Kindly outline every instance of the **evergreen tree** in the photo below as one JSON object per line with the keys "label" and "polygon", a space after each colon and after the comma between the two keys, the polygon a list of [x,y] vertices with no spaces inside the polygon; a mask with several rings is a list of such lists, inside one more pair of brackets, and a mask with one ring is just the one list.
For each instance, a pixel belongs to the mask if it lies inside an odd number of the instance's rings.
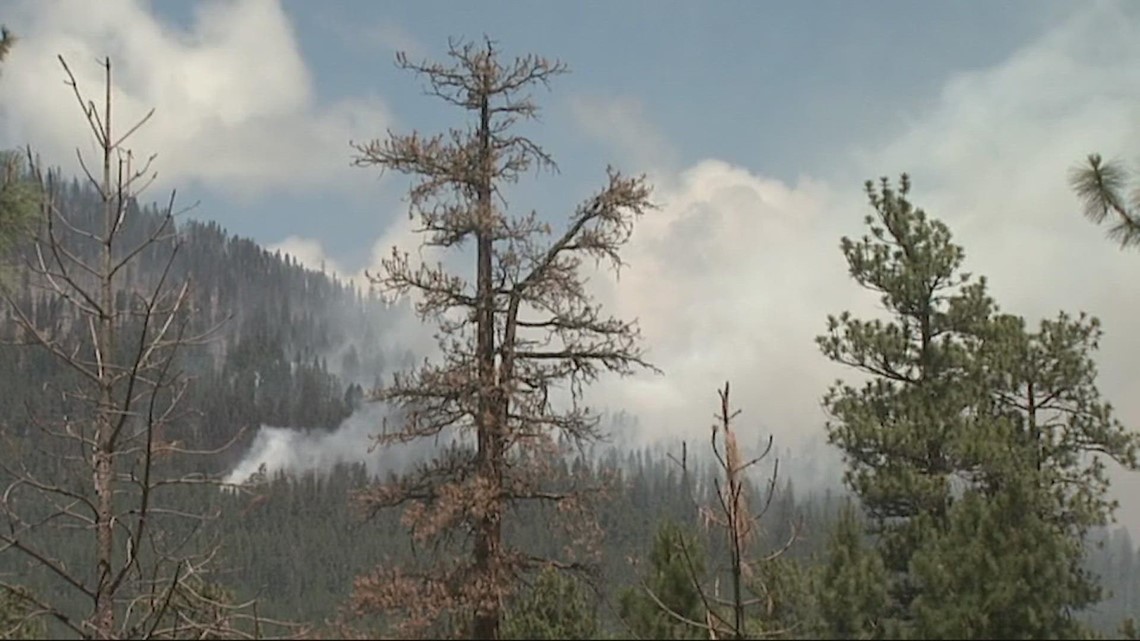
{"label": "evergreen tree", "polygon": [[827,558],[819,586],[820,632],[825,638],[844,639],[879,639],[885,636],[884,623],[888,598],[885,567],[876,549],[867,547],[863,539],[863,529],[853,507],[848,505],[843,511],[831,534]]}
{"label": "evergreen tree", "polygon": [[29,236],[31,223],[34,218],[39,200],[39,191],[35,183],[29,179],[25,164],[20,154],[10,151],[0,152],[0,259],[4,258],[20,239]]}
{"label": "evergreen tree", "polygon": [[1083,213],[1092,223],[1101,224],[1110,218],[1114,221],[1109,227],[1108,236],[1123,248],[1133,247],[1140,244],[1140,190],[1127,194],[1129,176],[1125,168],[1118,162],[1105,162],[1099,154],[1090,154],[1087,159],[1087,164],[1074,168],[1070,174],[1070,183],[1084,206]]}
{"label": "evergreen tree", "polygon": [[952,507],[947,531],[937,533],[933,540],[913,556],[912,569],[923,585],[923,592],[914,602],[914,626],[909,634],[923,638],[1006,639],[1066,639],[1087,637],[1088,631],[1072,617],[1073,610],[1091,604],[1095,595],[1094,585],[1080,568],[1081,540],[1058,534],[1034,507],[1042,504],[1033,494],[1039,492],[1026,478],[990,498],[979,492],[970,492]]}
{"label": "evergreen tree", "polygon": [[599,628],[595,605],[581,583],[573,578],[547,568],[541,572],[530,591],[518,598],[513,606],[507,610],[503,627],[503,639],[585,639],[598,638]]}
{"label": "evergreen tree", "polygon": [[642,585],[628,588],[619,596],[619,614],[638,639],[695,639],[707,636],[706,613],[698,587],[694,582],[694,576],[703,581],[705,570],[704,552],[698,545],[695,538],[670,521],[665,521],[659,527],[649,556],[650,570]]}
{"label": "evergreen tree", "polygon": [[900,189],[866,187],[877,216],[867,218],[872,236],[841,242],[854,280],[880,294],[891,320],[857,321],[848,314],[829,318],[829,335],[818,339],[826,356],[872,375],[861,389],[837,383],[824,400],[833,420],[828,425],[830,440],[843,450],[849,466],[846,479],[868,512],[888,576],[889,601],[881,627],[884,634],[937,638],[1055,638],[1084,633],[1072,615],[1100,598],[1094,581],[1083,568],[1083,539],[1091,527],[1106,523],[1112,514],[1102,456],[1135,468],[1137,439],[1114,419],[1111,406],[1100,399],[1091,355],[1101,334],[1096,319],[1064,315],[1041,323],[1039,332],[1027,332],[1023,318],[1000,313],[985,293],[985,280],[972,283],[959,271],[964,254],[943,224],[929,219],[908,201],[909,182],[904,174]]}
{"label": "evergreen tree", "polygon": [[843,237],[841,245],[853,277],[862,287],[878,292],[891,320],[859,320],[846,313],[828,318],[829,335],[818,338],[823,353],[832,360],[856,368],[872,377],[860,388],[836,382],[823,401],[832,419],[826,424],[830,442],[841,448],[849,465],[844,478],[862,502],[880,539],[880,551],[889,576],[890,616],[906,620],[919,588],[909,574],[910,559],[930,534],[944,528],[951,501],[951,474],[971,466],[967,460],[982,436],[976,414],[971,410],[978,396],[963,374],[972,336],[987,323],[993,306],[986,294],[984,278],[971,284],[969,275],[960,273],[963,251],[951,242],[948,228],[908,202],[909,179],[904,175],[897,192],[883,179],[878,190],[869,180],[865,187],[876,215],[865,218],[871,233],[857,242]]}

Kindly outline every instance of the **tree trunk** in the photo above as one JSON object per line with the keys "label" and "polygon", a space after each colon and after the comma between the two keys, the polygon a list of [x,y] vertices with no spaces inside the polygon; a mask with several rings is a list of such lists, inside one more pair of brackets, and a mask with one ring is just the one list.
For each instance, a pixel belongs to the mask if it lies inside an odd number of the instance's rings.
{"label": "tree trunk", "polygon": [[95,524],[97,530],[96,551],[98,578],[95,597],[94,616],[95,636],[101,639],[113,639],[114,621],[114,595],[110,585],[114,546],[113,455],[113,432],[115,423],[113,386],[114,373],[108,365],[114,357],[114,336],[113,247],[114,231],[118,213],[111,183],[111,73],[108,59],[103,130],[103,161],[102,192],[104,215],[100,303],[103,312],[98,316],[99,332],[95,346],[101,390],[96,420],[94,463],[95,490],[98,497]]}
{"label": "tree trunk", "polygon": [[[479,382],[478,477],[492,487],[495,495],[477,526],[475,548],[475,571],[483,580],[486,589],[498,591],[497,563],[501,550],[501,507],[498,489],[501,484],[502,441],[498,423],[495,364],[494,317],[494,293],[492,287],[492,234],[493,230],[492,195],[493,161],[490,142],[490,118],[489,91],[481,95],[480,126],[479,132],[481,163],[478,198],[479,220],[477,235],[477,353]],[[498,639],[501,613],[496,596],[491,596],[485,606],[481,600],[473,615],[473,639]]]}

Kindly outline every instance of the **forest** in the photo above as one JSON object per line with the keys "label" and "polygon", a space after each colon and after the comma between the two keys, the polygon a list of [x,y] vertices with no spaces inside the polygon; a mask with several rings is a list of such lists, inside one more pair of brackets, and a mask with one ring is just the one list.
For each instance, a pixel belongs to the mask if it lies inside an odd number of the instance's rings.
{"label": "forest", "polygon": [[[1114,517],[1107,466],[1139,467],[1140,433],[1120,421],[1096,384],[1100,321],[1079,309],[1031,320],[1002,311],[945,224],[918,204],[923,190],[905,175],[866,181],[865,235],[834,239],[852,283],[880,301],[883,315],[866,319],[842,310],[819,320],[818,357],[846,366],[849,377],[820,392],[829,444],[843,455],[843,488],[799,489],[778,455],[782,445],[747,420],[750,400],[732,395],[732,380],[691,392],[713,420],[704,440],[632,446],[612,437],[627,425],[620,408],[592,409],[589,390],[617,377],[657,369],[633,319],[613,318],[591,294],[588,275],[622,267],[622,248],[657,205],[649,179],[611,167],[599,189],[553,222],[509,208],[510,186],[556,161],[520,127],[540,112],[530,93],[566,72],[564,64],[535,55],[508,57],[486,38],[452,41],[444,61],[396,60],[456,116],[455,129],[442,133],[398,132],[344,149],[357,171],[387,171],[409,178],[406,203],[426,247],[462,256],[464,272],[393,250],[367,286],[310,268],[207,220],[184,217],[176,200],[142,193],[152,168],[127,152],[140,122],[116,122],[111,110],[112,60],[101,61],[106,87],[80,87],[63,57],[59,71],[74,93],[76,118],[90,125],[84,176],[41,165],[33,148],[4,152],[0,212],[0,638],[896,639],[1140,638],[1140,549]],[[1073,201],[1125,251],[1140,242],[1140,211],[1124,169],[1093,154],[1072,173]],[[396,324],[412,316],[437,332],[437,350],[420,354],[393,337]],[[336,441],[348,455],[314,459],[315,444]],[[17,44],[5,30],[0,57]]]}

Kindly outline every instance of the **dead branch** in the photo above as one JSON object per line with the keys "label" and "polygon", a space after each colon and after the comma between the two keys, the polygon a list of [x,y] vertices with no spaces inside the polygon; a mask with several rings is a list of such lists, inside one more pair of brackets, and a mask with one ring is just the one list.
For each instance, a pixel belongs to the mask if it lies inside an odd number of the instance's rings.
{"label": "dead branch", "polygon": [[[679,546],[689,577],[699,596],[706,613],[706,623],[693,622],[669,608],[647,589],[656,604],[670,616],[708,630],[711,638],[725,637],[737,639],[748,638],[749,630],[746,625],[748,609],[770,600],[769,596],[747,597],[751,582],[758,581],[762,590],[767,593],[762,568],[780,557],[797,540],[798,528],[793,524],[791,537],[784,545],[760,557],[757,562],[761,568],[757,577],[751,550],[756,526],[767,513],[775,492],[775,484],[779,468],[777,460],[767,481],[762,506],[756,514],[750,514],[746,472],[768,456],[773,446],[771,435],[759,457],[745,460],[740,450],[733,424],[741,411],[731,409],[729,397],[730,386],[727,381],[723,388],[718,390],[719,406],[715,421],[711,427],[710,444],[719,471],[713,482],[716,509],[700,503],[695,496],[692,500],[706,527],[714,526],[723,531],[728,545],[729,559],[727,570],[732,581],[732,593],[729,599],[719,597],[719,578],[714,579],[714,594],[709,594],[685,541],[681,539]],[[670,458],[681,467],[683,474],[688,475],[687,447],[683,444],[680,458],[670,454]],[[781,636],[790,633],[791,629],[782,627],[761,632],[764,637]],[[731,611],[731,619],[721,614],[722,609]]]}
{"label": "dead branch", "polygon": [[[644,357],[636,324],[605,317],[586,290],[583,261],[603,262],[616,271],[621,267],[620,248],[628,241],[634,221],[652,206],[644,177],[628,177],[610,168],[606,186],[573,211],[566,230],[551,240],[550,228],[533,213],[512,216],[504,188],[530,168],[557,169],[550,155],[530,139],[510,132],[516,123],[537,117],[538,108],[525,90],[565,71],[563,64],[532,55],[502,63],[494,41],[449,43],[450,63],[411,63],[401,54],[396,64],[426,79],[426,92],[471,114],[473,126],[430,136],[388,132],[386,138],[353,145],[355,165],[410,175],[409,214],[417,223],[425,245],[448,249],[473,240],[476,260],[472,274],[451,273],[441,264],[413,263],[410,254],[394,250],[371,280],[384,294],[394,297],[412,295],[419,318],[437,324],[441,359],[397,375],[374,398],[393,405],[405,419],[397,428],[386,424],[377,445],[423,439],[472,437],[473,447],[463,452],[448,450],[424,468],[360,492],[355,498],[368,514],[398,506],[416,543],[452,541],[461,532],[465,547],[460,565],[443,563],[415,575],[388,568],[356,581],[353,603],[358,612],[385,611],[403,613],[410,628],[425,628],[458,612],[470,617],[474,638],[496,638],[503,605],[534,560],[508,546],[502,535],[502,524],[521,503],[537,501],[554,504],[583,541],[597,537],[583,499],[591,492],[570,483],[555,488],[551,464],[566,454],[555,439],[563,438],[574,446],[601,436],[597,417],[582,403],[584,387],[607,372],[621,375],[652,368]],[[548,559],[548,567],[568,568],[561,559]],[[559,388],[569,391],[568,398],[551,399]]]}
{"label": "dead branch", "polygon": [[[79,375],[76,387],[57,390],[63,400],[79,408],[56,425],[33,420],[41,432],[36,443],[37,460],[57,459],[57,478],[48,479],[33,463],[0,461],[6,484],[0,509],[8,527],[0,533],[0,554],[17,554],[90,604],[89,612],[72,612],[66,598],[58,602],[28,593],[22,597],[31,608],[22,620],[49,617],[84,638],[156,638],[181,635],[245,638],[261,634],[262,625],[290,626],[248,615],[254,604],[217,598],[207,578],[217,545],[191,552],[192,544],[203,543],[199,528],[215,515],[187,512],[156,502],[155,491],[165,486],[221,483],[199,475],[177,475],[169,470],[170,454],[204,454],[165,440],[164,431],[181,417],[180,407],[188,382],[179,367],[179,353],[188,345],[207,340],[217,327],[195,336],[189,332],[190,283],[171,279],[179,244],[174,222],[175,192],[171,193],[158,227],[147,232],[138,243],[126,248],[121,234],[129,206],[155,177],[149,170],[153,155],[138,168],[125,144],[153,115],[153,110],[119,135],[113,129],[111,60],[102,61],[105,79],[102,105],[86,99],[63,57],[59,61],[100,151],[100,171],[94,173],[80,153],[81,169],[101,199],[101,228],[81,231],[57,195],[58,182],[51,172],[43,172],[28,151],[32,176],[43,188],[39,230],[21,268],[32,286],[47,292],[61,305],[53,321],[42,324],[5,288],[3,296],[19,329],[18,341],[50,352],[58,363]],[[122,308],[115,303],[126,268],[155,246],[169,249],[154,278]],[[69,565],[41,543],[44,529],[73,530],[90,539],[91,558]],[[185,535],[167,536],[155,519],[179,519],[187,524]],[[96,258],[85,258],[76,242],[86,242]]]}

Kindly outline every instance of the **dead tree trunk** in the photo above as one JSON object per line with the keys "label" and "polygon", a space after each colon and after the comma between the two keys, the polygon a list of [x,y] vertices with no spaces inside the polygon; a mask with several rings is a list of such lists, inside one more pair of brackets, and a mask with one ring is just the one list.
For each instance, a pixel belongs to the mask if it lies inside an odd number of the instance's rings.
{"label": "dead tree trunk", "polygon": [[102,268],[99,274],[100,312],[95,320],[99,330],[95,347],[97,374],[100,391],[98,408],[95,423],[94,482],[98,501],[96,514],[98,583],[93,626],[99,639],[111,639],[115,628],[114,591],[111,587],[113,555],[115,544],[114,519],[114,428],[116,411],[114,393],[116,378],[109,370],[109,361],[115,353],[114,274],[114,241],[116,236],[117,218],[123,205],[112,183],[112,155],[116,150],[112,139],[111,83],[111,64],[107,59],[101,138],[102,181],[99,190],[103,203]]}
{"label": "dead tree trunk", "polygon": [[[492,287],[492,266],[494,219],[492,208],[492,182],[494,174],[494,161],[490,142],[490,93],[489,78],[484,73],[479,100],[480,119],[478,132],[479,164],[476,235],[477,243],[477,349],[480,407],[477,429],[477,466],[484,483],[497,495],[501,493],[502,478],[500,464],[499,399],[495,392],[495,351],[494,294]],[[495,496],[477,525],[475,547],[475,573],[484,577],[489,585],[497,584],[496,569],[501,564],[502,534],[501,522],[502,510],[501,499]],[[473,636],[478,639],[498,639],[501,606],[496,598],[473,614]]]}
{"label": "dead tree trunk", "polygon": [[[553,167],[552,159],[533,141],[511,132],[512,124],[536,116],[537,106],[522,91],[564,71],[562,64],[531,56],[501,64],[493,41],[482,47],[452,43],[449,54],[456,64],[410,63],[400,54],[397,64],[427,77],[428,93],[473,114],[472,128],[425,139],[416,133],[356,145],[356,164],[409,173],[419,180],[410,188],[410,207],[429,245],[446,249],[474,239],[474,284],[441,266],[411,265],[408,255],[395,250],[372,281],[393,295],[415,294],[418,315],[439,327],[441,361],[398,375],[374,396],[401,409],[408,421],[379,438],[382,443],[448,436],[453,446],[431,464],[407,477],[368,489],[355,497],[367,512],[404,505],[406,521],[416,541],[441,542],[460,532],[470,546],[418,572],[385,566],[357,580],[353,600],[357,612],[402,611],[402,632],[441,631],[441,621],[460,621],[475,639],[498,639],[504,601],[512,594],[520,573],[548,567],[582,569],[578,560],[541,558],[508,547],[503,539],[503,522],[520,502],[537,501],[577,515],[577,527],[587,526],[580,507],[589,488],[555,492],[540,465],[552,455],[558,436],[579,444],[599,436],[597,417],[579,405],[583,387],[604,371],[626,374],[643,366],[636,324],[605,317],[587,292],[579,268],[585,257],[621,266],[618,250],[628,239],[634,219],[651,206],[644,178],[628,178],[610,170],[608,186],[575,209],[564,232],[550,240],[551,228],[535,215],[509,217],[504,187],[533,165]],[[473,451],[462,439],[473,431]],[[568,398],[557,398],[559,387],[570,390]]]}
{"label": "dead tree trunk", "polygon": [[[693,552],[683,538],[678,541],[689,579],[699,595],[705,614],[703,621],[692,620],[671,609],[644,582],[642,587],[659,609],[674,620],[707,633],[710,639],[750,639],[748,615],[751,610],[756,616],[756,621],[766,623],[774,599],[765,566],[777,560],[797,539],[798,527],[793,522],[788,540],[780,547],[763,556],[753,556],[751,549],[761,521],[767,513],[775,495],[779,466],[776,460],[758,510],[753,514],[748,495],[747,471],[770,455],[775,440],[770,435],[764,449],[757,457],[745,459],[738,443],[734,422],[741,412],[730,408],[730,387],[727,381],[718,391],[719,405],[716,422],[712,425],[710,443],[717,469],[714,479],[715,505],[698,505],[697,509],[706,528],[715,527],[725,538],[729,555],[727,569],[732,590],[728,598],[720,597],[717,578],[712,589],[708,588],[693,558]],[[774,628],[757,632],[764,638],[784,637],[796,630],[779,622]],[[681,460],[674,459],[688,476],[687,448],[683,447]]]}
{"label": "dead tree trunk", "polygon": [[[59,365],[74,373],[77,384],[49,392],[73,403],[74,413],[57,420],[36,421],[40,431],[32,445],[63,462],[49,474],[18,457],[3,456],[16,448],[0,448],[4,481],[0,513],[7,522],[0,529],[0,553],[21,555],[32,566],[57,580],[59,589],[42,596],[0,580],[0,589],[21,601],[30,617],[47,616],[82,638],[245,637],[261,633],[261,624],[272,623],[244,613],[251,604],[222,603],[210,596],[207,566],[215,551],[209,544],[200,552],[183,551],[181,542],[167,543],[161,535],[163,519],[188,518],[198,525],[209,518],[166,508],[154,498],[158,487],[212,484],[204,475],[178,475],[168,469],[167,454],[198,455],[216,453],[192,451],[161,441],[163,430],[175,423],[188,381],[180,369],[180,353],[186,346],[207,340],[215,327],[196,335],[189,335],[190,282],[174,283],[170,277],[179,245],[171,196],[159,224],[132,247],[123,237],[124,221],[150,179],[150,159],[137,168],[124,144],[151,116],[153,110],[122,134],[112,127],[112,63],[105,59],[103,105],[85,99],[68,65],[59,58],[99,149],[101,166],[94,174],[80,155],[85,177],[101,198],[101,211],[89,230],[58,196],[58,176],[41,170],[28,153],[33,179],[42,185],[41,216],[35,237],[16,268],[24,279],[60,304],[57,317],[45,319],[25,308],[9,287],[2,290],[3,300],[12,311],[15,327],[4,327],[2,339],[47,350]],[[45,527],[90,536],[89,556],[69,561],[45,544]],[[147,250],[160,257],[158,274],[132,292],[123,287],[126,269]],[[78,612],[71,607],[76,593],[91,605]]]}

